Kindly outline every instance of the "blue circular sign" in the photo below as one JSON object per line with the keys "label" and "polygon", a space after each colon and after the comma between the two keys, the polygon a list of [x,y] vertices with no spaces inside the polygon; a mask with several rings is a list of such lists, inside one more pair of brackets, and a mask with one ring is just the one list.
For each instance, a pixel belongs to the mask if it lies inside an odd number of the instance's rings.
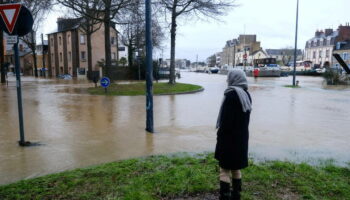
{"label": "blue circular sign", "polygon": [[105,88],[107,88],[110,84],[110,79],[107,77],[103,77],[100,81],[101,86]]}

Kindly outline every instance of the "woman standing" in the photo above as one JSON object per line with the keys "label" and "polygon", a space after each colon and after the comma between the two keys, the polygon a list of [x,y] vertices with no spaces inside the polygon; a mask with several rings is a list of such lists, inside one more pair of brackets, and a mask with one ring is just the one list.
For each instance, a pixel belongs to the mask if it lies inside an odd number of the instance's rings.
{"label": "woman standing", "polygon": [[[229,72],[227,80],[228,86],[224,93],[224,98],[217,121],[217,143],[215,153],[215,158],[219,161],[220,171],[220,200],[240,200],[241,182],[241,174],[240,169],[246,168],[248,165],[248,149],[249,129],[248,129],[250,117],[250,113],[252,109],[252,103],[250,95],[248,92],[248,85],[245,73],[241,70],[234,70]],[[230,192],[230,183],[232,183],[232,189]]]}

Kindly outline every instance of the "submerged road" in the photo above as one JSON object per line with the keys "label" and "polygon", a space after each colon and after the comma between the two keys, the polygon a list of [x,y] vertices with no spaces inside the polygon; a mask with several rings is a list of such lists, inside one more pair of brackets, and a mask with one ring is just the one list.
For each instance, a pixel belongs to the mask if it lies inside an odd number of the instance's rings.
{"label": "submerged road", "polygon": [[[214,74],[201,74],[182,71],[182,77],[179,82],[198,84],[203,86],[205,90],[197,94],[154,96],[155,134],[145,133],[145,96],[127,97],[110,97],[79,94],[79,90],[73,88],[94,86],[86,82],[42,79],[23,77],[23,102],[26,139],[33,142],[41,142],[41,146],[23,148],[16,145],[19,139],[16,88],[14,76],[10,78],[9,86],[0,86],[0,185],[20,180],[56,172],[134,157],[175,152],[201,152],[214,150],[216,140],[215,123],[226,85],[226,76]],[[249,78],[250,90],[253,100],[253,109],[250,130],[250,154],[257,160],[272,160],[276,159],[302,162],[317,163],[321,160],[332,159],[336,164],[345,165],[350,161],[350,125],[350,87],[323,87],[321,77],[297,77],[302,88],[296,89],[282,87],[292,83],[292,76],[281,78]]]}

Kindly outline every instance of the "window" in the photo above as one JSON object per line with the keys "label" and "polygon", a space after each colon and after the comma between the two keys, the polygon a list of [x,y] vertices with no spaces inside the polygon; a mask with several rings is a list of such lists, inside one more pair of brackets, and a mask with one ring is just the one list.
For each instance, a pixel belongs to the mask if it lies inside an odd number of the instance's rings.
{"label": "window", "polygon": [[68,38],[68,39],[67,43],[70,44],[71,35],[69,33]]}
{"label": "window", "polygon": [[82,61],[86,61],[86,53],[87,52],[83,51],[81,53],[81,59]]}
{"label": "window", "polygon": [[54,44],[53,38],[51,38],[51,46],[55,45]]}
{"label": "window", "polygon": [[116,57],[116,53],[114,51],[112,54],[112,59],[114,59],[115,61]]}
{"label": "window", "polygon": [[342,56],[344,61],[350,60],[349,59],[349,53],[346,52],[342,54],[344,55]]}
{"label": "window", "polygon": [[330,50],[326,50],[326,58],[329,58],[330,54]]}
{"label": "window", "polygon": [[71,52],[68,52],[68,61],[71,61],[72,60],[72,56]]}
{"label": "window", "polygon": [[111,37],[111,44],[114,45],[116,44],[116,37]]}
{"label": "window", "polygon": [[322,58],[322,50],[320,50],[319,53],[319,58]]}
{"label": "window", "polygon": [[320,46],[320,40],[317,40],[317,46]]}
{"label": "window", "polygon": [[61,52],[60,54],[60,59],[61,63],[63,59],[63,56]]}
{"label": "window", "polygon": [[51,55],[52,62],[54,62],[54,54],[52,52]]}
{"label": "window", "polygon": [[59,45],[62,45],[62,39],[60,35],[59,38]]}
{"label": "window", "polygon": [[313,59],[316,59],[316,51],[314,51],[313,54]]}
{"label": "window", "polygon": [[80,35],[80,44],[85,44],[85,35]]}

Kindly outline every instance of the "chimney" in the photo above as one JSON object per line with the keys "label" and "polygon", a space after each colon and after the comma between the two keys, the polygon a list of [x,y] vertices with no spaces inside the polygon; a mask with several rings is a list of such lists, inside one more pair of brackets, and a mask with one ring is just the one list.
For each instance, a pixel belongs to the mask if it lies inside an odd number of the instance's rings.
{"label": "chimney", "polygon": [[332,35],[333,33],[333,29],[325,29],[325,35],[328,36]]}
{"label": "chimney", "polygon": [[322,33],[321,31],[317,30],[315,33],[315,37],[320,37]]}

